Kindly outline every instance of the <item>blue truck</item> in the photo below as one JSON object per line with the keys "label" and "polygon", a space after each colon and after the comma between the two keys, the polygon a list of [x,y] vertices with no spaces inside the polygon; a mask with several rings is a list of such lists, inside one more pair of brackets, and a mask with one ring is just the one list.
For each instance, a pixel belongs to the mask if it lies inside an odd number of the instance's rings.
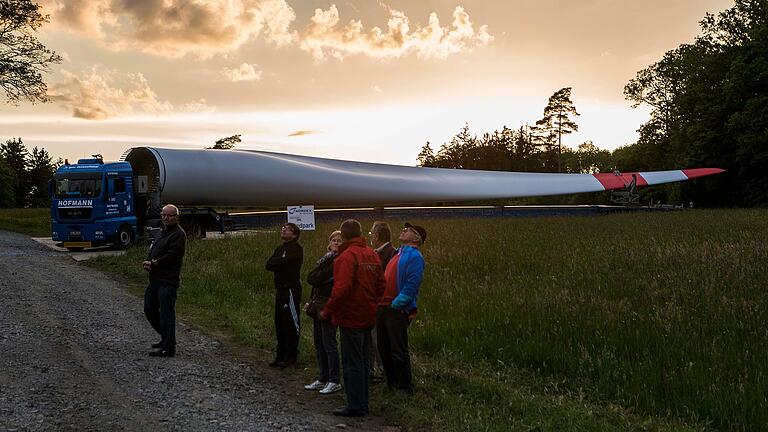
{"label": "blue truck", "polygon": [[[157,179],[142,166],[135,167],[128,161],[107,163],[97,154],[94,158],[81,159],[75,164],[64,164],[57,169],[48,189],[51,199],[51,225],[52,239],[61,246],[73,251],[105,245],[112,245],[118,248],[125,248],[136,242],[154,228],[161,228],[160,212],[162,207],[161,188],[157,187]],[[182,225],[190,236],[204,237],[209,230],[224,230],[224,216],[210,208],[180,207]]]}

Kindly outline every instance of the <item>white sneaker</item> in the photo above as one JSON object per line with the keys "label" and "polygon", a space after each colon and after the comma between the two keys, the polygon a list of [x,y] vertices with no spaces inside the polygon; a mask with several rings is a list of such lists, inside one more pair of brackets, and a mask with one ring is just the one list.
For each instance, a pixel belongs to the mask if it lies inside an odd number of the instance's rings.
{"label": "white sneaker", "polygon": [[318,392],[321,394],[331,394],[336,392],[342,389],[342,385],[337,383],[329,382],[324,386],[324,388]]}
{"label": "white sneaker", "polygon": [[326,387],[326,383],[318,380],[316,380],[312,383],[304,386],[305,390],[320,390],[325,388]]}

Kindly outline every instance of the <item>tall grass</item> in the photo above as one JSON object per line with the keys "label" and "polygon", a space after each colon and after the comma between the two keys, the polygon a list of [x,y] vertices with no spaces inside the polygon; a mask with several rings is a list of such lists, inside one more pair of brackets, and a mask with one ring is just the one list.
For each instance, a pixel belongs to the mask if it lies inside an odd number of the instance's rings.
{"label": "tall grass", "polygon": [[446,351],[468,363],[483,361],[517,365],[564,377],[570,386],[586,380],[603,396],[649,412],[669,413],[712,421],[716,425],[751,429],[768,427],[768,404],[765,391],[768,378],[768,334],[764,328],[768,317],[767,269],[768,249],[764,241],[768,228],[765,210],[746,211],[702,211],[667,214],[631,214],[589,219],[537,219],[440,223],[430,226],[431,241],[426,248],[428,267],[422,302],[423,322],[413,331],[413,344],[422,352],[437,353]]}
{"label": "tall grass", "polygon": [[[417,384],[417,397],[405,400],[376,389],[374,407],[411,430],[427,423],[437,430],[700,430],[709,427],[768,431],[768,404],[765,391],[768,377],[767,280],[768,247],[764,241],[768,228],[767,210],[695,211],[677,213],[615,215],[590,218],[423,220],[429,236],[423,249],[427,263],[418,316],[410,331]],[[190,242],[185,263],[179,306],[181,313],[228,329],[244,344],[261,348],[273,347],[271,274],[262,267],[278,241],[276,231],[245,238]],[[146,249],[135,248],[125,257],[101,257],[97,264],[145,282],[139,263]],[[318,231],[301,235],[305,250],[304,275],[325,249],[326,235],[338,224],[321,224]],[[308,319],[303,328],[302,353],[312,353]],[[311,367],[312,357],[307,355],[304,362]]]}
{"label": "tall grass", "polygon": [[51,237],[50,208],[26,208],[24,209],[0,209],[0,229],[17,232],[36,237]]}

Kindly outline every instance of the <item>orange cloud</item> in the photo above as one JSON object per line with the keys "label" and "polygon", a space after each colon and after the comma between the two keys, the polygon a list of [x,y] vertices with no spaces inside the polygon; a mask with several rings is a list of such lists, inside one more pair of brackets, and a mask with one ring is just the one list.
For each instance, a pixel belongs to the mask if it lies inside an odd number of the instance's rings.
{"label": "orange cloud", "polygon": [[316,60],[323,60],[330,56],[338,59],[357,54],[379,59],[400,57],[412,52],[423,58],[445,58],[452,54],[490,43],[493,39],[485,25],[475,29],[468,15],[462,7],[457,6],[453,13],[453,20],[451,28],[441,26],[436,13],[430,13],[429,24],[425,27],[417,27],[412,33],[409,19],[403,12],[388,8],[390,15],[387,32],[376,26],[366,33],[360,20],[353,20],[343,28],[338,26],[340,19],[338,10],[334,4],[326,11],[317,8],[310,24],[303,33],[300,44],[301,48],[312,53]]}
{"label": "orange cloud", "polygon": [[234,69],[224,68],[221,73],[230,81],[234,82],[247,81],[257,81],[261,79],[262,75],[262,71],[258,70],[253,65],[246,63],[242,63],[238,68]]}
{"label": "orange cloud", "polygon": [[[141,73],[121,74],[111,70],[103,70],[96,66],[81,76],[62,69],[63,80],[52,83],[49,88],[49,98],[72,112],[73,117],[94,120],[100,120],[112,117],[136,113],[162,114],[172,112],[175,108],[170,102],[159,99],[157,95],[150,87],[146,79]],[[184,105],[184,110],[204,111],[208,109],[203,99]]]}
{"label": "orange cloud", "polygon": [[306,130],[299,130],[288,135],[289,137],[300,136],[316,134],[321,133],[320,131]]}
{"label": "orange cloud", "polygon": [[326,10],[316,9],[307,27],[300,33],[291,29],[296,19],[295,11],[286,0],[41,0],[46,11],[52,15],[52,26],[87,35],[111,50],[135,50],[168,57],[192,55],[204,58],[236,51],[246,42],[260,38],[279,47],[295,45],[312,54],[317,61],[330,57],[341,59],[350,55],[364,55],[375,59],[396,58],[412,53],[422,58],[446,58],[450,55],[488,44],[493,40],[486,25],[475,27],[466,11],[459,5],[454,10],[451,26],[442,26],[436,14],[431,12],[427,26],[413,28],[408,17],[402,12],[379,3],[390,14],[386,31],[376,27],[366,30],[360,20],[352,20],[345,26],[340,26],[339,11],[334,3]]}
{"label": "orange cloud", "polygon": [[178,57],[190,54],[205,58],[219,53],[237,50],[244,43],[261,35],[266,40],[279,46],[292,43],[295,37],[288,29],[295,18],[295,13],[285,0],[176,0],[150,1],[116,0],[45,0],[44,7],[52,16],[52,24],[94,37],[108,48],[116,50],[136,50],[169,57]]}

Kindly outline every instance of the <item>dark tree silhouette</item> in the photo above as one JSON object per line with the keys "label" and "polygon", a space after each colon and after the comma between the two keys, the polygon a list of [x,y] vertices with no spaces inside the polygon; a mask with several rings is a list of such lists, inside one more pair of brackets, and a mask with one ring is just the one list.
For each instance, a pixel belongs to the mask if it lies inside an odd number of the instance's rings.
{"label": "dark tree silhouette", "polygon": [[208,147],[208,149],[231,149],[241,142],[241,134],[236,134],[238,135],[233,135],[228,137],[222,138],[216,141],[213,147]]}
{"label": "dark tree silhouette", "polygon": [[0,154],[3,158],[13,174],[13,179],[12,188],[14,191],[14,207],[24,207],[27,196],[29,192],[30,183],[27,171],[28,163],[28,152],[23,143],[21,138],[7,140],[4,144],[0,144]]}
{"label": "dark tree silhouette", "polygon": [[18,104],[20,100],[27,100],[33,103],[48,101],[47,86],[43,80],[42,74],[48,72],[51,64],[61,62],[61,57],[41,44],[34,34],[41,25],[49,20],[49,16],[40,14],[40,5],[28,0],[0,0],[0,86],[4,91],[9,103]]}
{"label": "dark tree silhouette", "polygon": [[42,148],[34,147],[28,158],[28,167],[29,191],[26,199],[25,206],[30,207],[45,207],[50,205],[50,199],[48,195],[48,182],[53,176],[57,167],[56,164],[46,150]]}
{"label": "dark tree silhouette", "polygon": [[573,132],[578,131],[578,126],[569,116],[580,116],[571,99],[571,87],[567,87],[559,90],[550,97],[547,105],[544,110],[544,117],[536,122],[538,136],[547,144],[556,148],[558,172],[562,169],[561,153],[562,155],[562,136]]}
{"label": "dark tree silhouette", "polygon": [[421,151],[417,157],[418,162],[420,167],[432,167],[436,166],[435,163],[435,157],[432,149],[429,142],[428,142],[422,147]]}
{"label": "dark tree silhouette", "polygon": [[16,174],[11,168],[5,160],[5,158],[0,155],[0,185],[3,185],[0,188],[0,208],[9,208],[15,206],[15,194]]}

